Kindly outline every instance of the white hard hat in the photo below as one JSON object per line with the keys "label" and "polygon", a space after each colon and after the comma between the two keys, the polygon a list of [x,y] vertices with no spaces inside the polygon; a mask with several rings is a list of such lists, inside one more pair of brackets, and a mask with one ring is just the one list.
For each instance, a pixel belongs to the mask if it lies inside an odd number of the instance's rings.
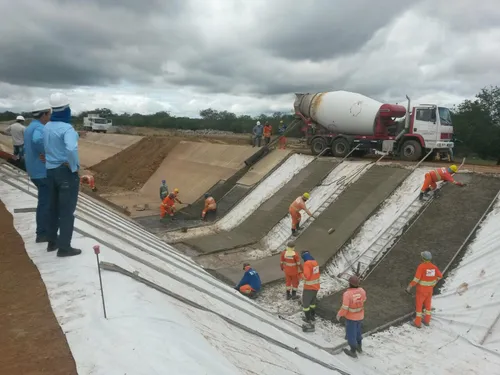
{"label": "white hard hat", "polygon": [[260,125],[261,124],[260,121],[256,121],[258,122],[255,124]]}
{"label": "white hard hat", "polygon": [[64,109],[69,106],[69,99],[65,94],[58,92],[56,93],[51,94],[50,99],[50,105],[54,110],[55,111],[60,111]]}
{"label": "white hard hat", "polygon": [[22,116],[20,115],[16,117],[16,120],[23,121],[25,121],[25,118]]}
{"label": "white hard hat", "polygon": [[47,100],[41,99],[36,99],[33,104],[32,113],[46,112],[47,111],[51,109],[51,106]]}

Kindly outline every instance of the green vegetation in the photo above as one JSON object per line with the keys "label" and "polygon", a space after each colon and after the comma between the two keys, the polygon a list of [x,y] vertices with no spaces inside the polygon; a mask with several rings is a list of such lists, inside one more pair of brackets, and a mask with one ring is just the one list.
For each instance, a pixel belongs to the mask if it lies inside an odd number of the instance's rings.
{"label": "green vegetation", "polygon": [[[466,100],[453,109],[453,120],[456,145],[455,154],[483,160],[485,164],[489,164],[493,160],[500,165],[500,88],[496,86],[491,86],[482,89],[476,96],[475,100]],[[272,125],[276,134],[280,119],[289,124],[293,119],[294,115],[277,112],[271,115],[262,114],[256,117],[245,115],[238,116],[228,111],[218,111],[210,108],[200,111],[200,118],[176,117],[166,112],[160,112],[149,115],[145,115],[137,113],[131,114],[117,114],[106,108],[99,108],[89,112],[84,112],[73,118],[73,124],[83,124],[83,117],[90,113],[97,113],[106,118],[112,119],[114,125],[121,126],[150,127],[168,129],[179,129],[192,130],[209,129],[239,133],[250,133],[257,120],[264,124],[267,120]],[[0,114],[0,121],[7,121],[15,119],[16,113],[5,112]],[[290,136],[301,136],[300,129],[296,128]],[[29,112],[24,116],[29,118]]]}

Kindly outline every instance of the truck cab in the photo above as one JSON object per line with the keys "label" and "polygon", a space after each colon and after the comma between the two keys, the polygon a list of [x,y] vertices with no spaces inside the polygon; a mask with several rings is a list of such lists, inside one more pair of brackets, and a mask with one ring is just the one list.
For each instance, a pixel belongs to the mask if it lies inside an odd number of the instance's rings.
{"label": "truck cab", "polygon": [[112,121],[109,121],[105,118],[103,118],[96,114],[88,114],[83,120],[83,125],[84,129],[89,131],[106,133],[108,129],[112,126]]}

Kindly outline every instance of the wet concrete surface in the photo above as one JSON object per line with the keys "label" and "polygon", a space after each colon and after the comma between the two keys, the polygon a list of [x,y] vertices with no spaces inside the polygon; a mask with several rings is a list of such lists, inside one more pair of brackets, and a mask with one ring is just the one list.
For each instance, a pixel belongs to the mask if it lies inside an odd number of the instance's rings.
{"label": "wet concrete surface", "polygon": [[[307,228],[295,240],[297,251],[309,250],[322,268],[343,246],[356,232],[363,224],[404,180],[412,172],[406,169],[391,167],[373,166],[343,192],[336,201],[332,204]],[[252,267],[258,271],[263,284],[270,283],[282,279],[284,275],[279,266],[280,254],[274,256],[252,261]],[[240,272],[239,265],[225,268],[217,269],[218,273],[234,281],[239,278]],[[328,230],[332,227],[336,229],[332,234],[328,234]]]}
{"label": "wet concrete surface", "polygon": [[259,241],[275,225],[288,213],[288,207],[295,198],[310,190],[320,183],[333,168],[337,165],[328,160],[323,160],[319,159],[310,163],[307,167],[302,170],[270,198],[265,202],[241,224],[233,230],[207,236],[195,238],[183,241],[188,245],[202,252],[207,253],[225,250],[243,246]]}
{"label": "wet concrete surface", "polygon": [[[364,331],[368,331],[414,311],[414,298],[406,293],[405,289],[413,277],[420,260],[420,252],[428,250],[433,254],[433,262],[442,270],[446,267],[490,204],[500,188],[500,178],[477,175],[459,174],[455,179],[468,183],[466,187],[462,188],[449,184],[443,186],[440,198],[434,200],[421,216],[362,284],[367,293],[367,301],[365,309]],[[327,319],[333,320],[340,306],[342,292],[326,297],[319,301],[317,311],[318,315]]]}

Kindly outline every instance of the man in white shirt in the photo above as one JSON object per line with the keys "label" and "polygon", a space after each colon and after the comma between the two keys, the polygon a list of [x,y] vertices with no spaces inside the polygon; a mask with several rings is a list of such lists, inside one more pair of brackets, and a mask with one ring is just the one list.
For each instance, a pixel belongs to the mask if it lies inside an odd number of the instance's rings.
{"label": "man in white shirt", "polygon": [[25,118],[22,116],[16,116],[16,122],[10,125],[3,133],[11,136],[13,144],[14,154],[14,159],[17,160],[22,158],[24,154],[24,137],[25,125],[24,127]]}

